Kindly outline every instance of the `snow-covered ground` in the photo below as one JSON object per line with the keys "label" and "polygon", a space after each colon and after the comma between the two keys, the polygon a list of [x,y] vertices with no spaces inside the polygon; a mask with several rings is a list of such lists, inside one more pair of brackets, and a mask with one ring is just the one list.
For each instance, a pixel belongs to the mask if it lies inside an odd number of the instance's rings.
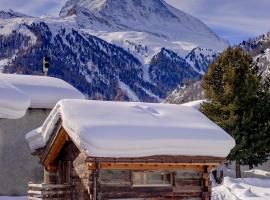
{"label": "snow-covered ground", "polygon": [[[222,185],[217,185],[213,186],[212,193],[212,200],[270,200],[270,179],[245,178],[241,179],[235,179],[227,177],[225,177]],[[0,200],[25,200],[28,198],[26,197],[10,197],[0,196]]]}
{"label": "snow-covered ground", "polygon": [[222,185],[215,186],[213,187],[212,198],[214,200],[269,200],[270,198],[270,179],[247,178],[239,179],[234,179],[229,177],[225,177],[223,182]]}

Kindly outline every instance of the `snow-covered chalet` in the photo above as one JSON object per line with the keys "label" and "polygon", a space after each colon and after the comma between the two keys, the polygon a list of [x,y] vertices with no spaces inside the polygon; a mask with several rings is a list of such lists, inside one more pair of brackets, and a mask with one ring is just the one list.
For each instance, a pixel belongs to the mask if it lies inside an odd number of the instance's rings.
{"label": "snow-covered chalet", "polygon": [[209,176],[210,171],[221,164],[234,146],[235,142],[231,136],[194,108],[180,105],[154,104],[135,102],[114,102],[79,100],[61,100],[53,109],[41,128],[29,132],[26,137],[33,154],[39,158],[41,163],[44,167],[44,180],[43,184],[29,183],[29,199],[33,200],[37,198],[42,199],[98,200],[113,199],[164,199],[207,200],[211,199],[211,182]]}

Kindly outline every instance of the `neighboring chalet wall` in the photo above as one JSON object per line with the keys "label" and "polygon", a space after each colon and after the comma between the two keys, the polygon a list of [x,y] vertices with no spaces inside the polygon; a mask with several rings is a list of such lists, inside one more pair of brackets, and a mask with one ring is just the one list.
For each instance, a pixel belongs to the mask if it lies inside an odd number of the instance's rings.
{"label": "neighboring chalet wall", "polygon": [[89,185],[89,176],[91,173],[91,171],[87,169],[87,164],[86,166],[85,160],[86,158],[84,154],[80,152],[76,146],[70,141],[65,144],[65,145],[58,158],[57,157],[58,164],[57,179],[57,183],[60,184],[68,183],[72,185],[72,190],[71,199],[74,200],[86,200],[90,199],[90,196],[88,191]]}
{"label": "neighboring chalet wall", "polygon": [[99,178],[98,191],[98,199],[115,199],[138,198],[155,200],[158,199],[170,199],[172,198],[180,200],[180,199],[187,200],[201,200],[202,193],[203,187],[203,177],[202,173],[191,170],[167,171],[161,171],[164,172],[171,172],[173,175],[173,182],[172,186],[166,187],[132,187],[132,171],[128,170],[122,171],[124,170],[101,170]]}
{"label": "neighboring chalet wall", "polygon": [[30,109],[23,118],[17,119],[16,120],[0,119],[0,196],[5,195],[27,195],[27,183],[31,181],[38,182],[42,182],[42,171],[43,167],[39,164],[37,158],[31,155],[31,153],[27,143],[25,139],[25,134],[32,130],[41,126],[49,113],[49,110],[39,109]]}

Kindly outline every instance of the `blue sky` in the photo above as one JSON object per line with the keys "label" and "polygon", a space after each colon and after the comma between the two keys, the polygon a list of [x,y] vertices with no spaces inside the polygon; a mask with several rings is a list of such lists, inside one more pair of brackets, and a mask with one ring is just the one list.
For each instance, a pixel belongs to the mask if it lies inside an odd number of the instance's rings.
{"label": "blue sky", "polygon": [[[165,0],[181,10],[198,18],[206,24],[220,36],[234,44],[246,39],[257,36],[270,30],[270,0]],[[43,15],[58,15],[60,9],[67,0],[0,0],[0,9],[12,9],[27,14],[36,16]]]}
{"label": "blue sky", "polygon": [[198,18],[210,27],[220,36],[224,38],[229,41],[233,44],[238,43],[249,38],[255,37],[264,33],[270,31],[270,0],[165,0],[169,3],[173,5],[183,11],[187,12],[193,16]]}

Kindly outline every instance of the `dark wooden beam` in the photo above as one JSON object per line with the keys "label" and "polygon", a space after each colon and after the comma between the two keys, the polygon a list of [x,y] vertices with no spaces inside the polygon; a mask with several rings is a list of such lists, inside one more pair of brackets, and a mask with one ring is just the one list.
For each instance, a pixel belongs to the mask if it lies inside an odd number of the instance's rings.
{"label": "dark wooden beam", "polygon": [[186,163],[190,164],[195,163],[199,163],[203,164],[208,165],[208,163],[215,163],[215,165],[219,165],[225,161],[225,158],[221,157],[201,156],[183,156],[181,155],[177,156],[163,155],[159,155],[157,156],[142,157],[134,158],[119,158],[99,157],[89,157],[85,160],[88,162],[98,162],[117,163],[182,163]]}
{"label": "dark wooden beam", "polygon": [[[206,164],[200,163],[111,163],[103,162],[105,163],[100,163],[100,169],[120,170],[174,170],[181,169],[185,170],[186,169],[190,169],[198,171],[203,172],[205,167],[209,167],[214,168],[220,164],[214,163],[204,163]],[[96,163],[90,162],[88,162],[88,169],[91,170],[95,170],[96,168]]]}

